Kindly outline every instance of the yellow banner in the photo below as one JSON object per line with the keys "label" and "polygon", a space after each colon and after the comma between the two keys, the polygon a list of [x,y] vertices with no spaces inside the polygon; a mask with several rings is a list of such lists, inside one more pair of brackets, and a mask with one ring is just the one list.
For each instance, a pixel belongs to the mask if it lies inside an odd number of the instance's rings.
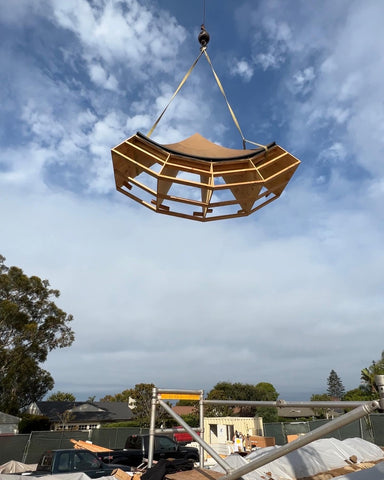
{"label": "yellow banner", "polygon": [[189,394],[171,393],[162,393],[157,396],[162,399],[169,399],[188,400],[200,400],[200,395],[198,394]]}

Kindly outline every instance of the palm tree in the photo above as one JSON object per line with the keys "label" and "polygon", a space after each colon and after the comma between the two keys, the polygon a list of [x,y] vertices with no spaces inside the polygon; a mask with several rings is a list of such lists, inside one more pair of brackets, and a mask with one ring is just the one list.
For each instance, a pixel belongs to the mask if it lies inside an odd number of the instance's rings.
{"label": "palm tree", "polygon": [[361,380],[365,389],[374,395],[376,395],[378,392],[375,382],[375,375],[384,375],[384,350],[381,354],[381,359],[376,362],[374,360],[369,367],[361,370]]}

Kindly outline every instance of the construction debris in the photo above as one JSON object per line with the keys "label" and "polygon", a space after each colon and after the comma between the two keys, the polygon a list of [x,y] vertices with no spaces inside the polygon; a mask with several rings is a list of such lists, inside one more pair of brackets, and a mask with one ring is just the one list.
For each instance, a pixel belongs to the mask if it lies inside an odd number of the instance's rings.
{"label": "construction debris", "polygon": [[105,452],[114,451],[111,449],[105,448],[92,443],[93,442],[78,440],[70,439],[70,442],[74,444],[74,448],[77,449],[85,449],[94,452]]}
{"label": "construction debris", "polygon": [[[334,438],[317,440],[255,470],[243,476],[244,480],[326,480],[354,472],[371,468],[377,464],[384,462],[384,451],[376,445],[360,438],[352,438],[341,441]],[[253,460],[278,447],[267,447],[251,453],[245,457],[235,454],[226,457],[226,463],[234,469]],[[224,471],[218,464],[212,468],[216,471],[224,473]]]}

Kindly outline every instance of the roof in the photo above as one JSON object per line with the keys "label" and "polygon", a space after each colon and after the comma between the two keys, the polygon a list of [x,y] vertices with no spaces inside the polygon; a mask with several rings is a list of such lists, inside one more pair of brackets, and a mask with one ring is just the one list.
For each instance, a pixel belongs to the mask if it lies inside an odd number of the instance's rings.
{"label": "roof", "polygon": [[312,408],[308,407],[278,407],[278,414],[280,417],[291,418],[312,417],[316,416],[314,411]]}
{"label": "roof", "polygon": [[68,411],[71,412],[70,422],[75,422],[88,421],[100,423],[101,422],[112,422],[130,420],[133,416],[132,412],[127,403],[125,402],[81,402],[77,401],[73,402],[69,401],[39,401],[35,403],[40,414],[48,417],[53,422],[60,420],[60,416]]}
{"label": "roof", "polygon": [[9,414],[0,412],[0,424],[18,424],[20,420],[20,418]]}
{"label": "roof", "polygon": [[174,406],[172,409],[176,414],[180,416],[184,415],[188,415],[194,413],[196,409],[194,406]]}
{"label": "roof", "polygon": [[94,402],[98,407],[106,410],[110,413],[114,420],[115,421],[120,421],[130,419],[133,417],[132,411],[129,407],[127,402]]}

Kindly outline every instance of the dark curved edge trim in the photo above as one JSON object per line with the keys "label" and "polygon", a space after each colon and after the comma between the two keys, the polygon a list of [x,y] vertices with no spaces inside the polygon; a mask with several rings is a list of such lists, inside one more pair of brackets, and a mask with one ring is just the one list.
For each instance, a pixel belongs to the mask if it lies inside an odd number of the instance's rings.
{"label": "dark curved edge trim", "polygon": [[[196,159],[206,161],[214,162],[219,161],[225,161],[241,159],[248,159],[253,157],[265,151],[262,147],[252,150],[252,153],[232,157],[218,158],[213,159],[208,157],[198,156],[191,155],[179,152],[175,150],[167,148],[160,144],[159,144],[140,132],[137,132],[137,136],[141,139],[157,147],[162,150],[172,154],[191,159]],[[272,148],[277,145],[274,141],[266,146],[267,150]]]}

